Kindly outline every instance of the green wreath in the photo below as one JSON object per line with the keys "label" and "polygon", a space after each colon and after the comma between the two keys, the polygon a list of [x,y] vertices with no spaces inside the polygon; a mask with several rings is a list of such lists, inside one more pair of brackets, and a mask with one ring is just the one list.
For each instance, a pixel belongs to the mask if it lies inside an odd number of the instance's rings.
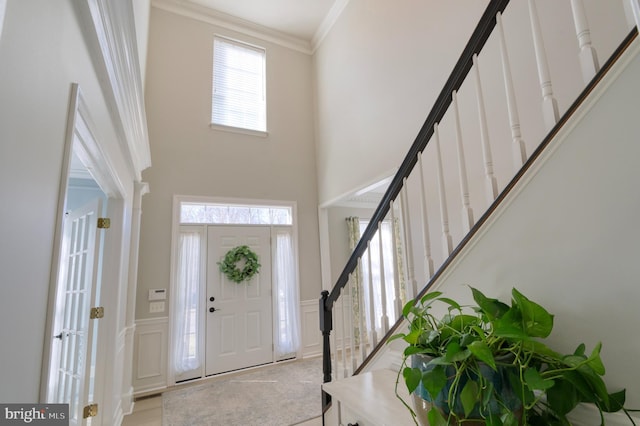
{"label": "green wreath", "polygon": [[[238,283],[250,280],[253,276],[259,272],[260,265],[257,254],[251,250],[248,246],[242,245],[229,250],[222,261],[218,262],[221,272],[224,273],[229,280]],[[237,263],[243,260],[245,261],[243,268],[241,269],[237,267]]]}

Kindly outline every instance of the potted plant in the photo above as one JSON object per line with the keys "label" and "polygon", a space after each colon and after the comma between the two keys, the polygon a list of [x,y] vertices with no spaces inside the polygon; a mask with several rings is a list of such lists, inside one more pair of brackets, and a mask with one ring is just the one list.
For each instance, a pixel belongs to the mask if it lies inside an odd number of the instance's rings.
{"label": "potted plant", "polygon": [[[414,421],[433,426],[455,425],[472,426],[478,425],[499,426],[531,425],[538,426],[571,425],[566,416],[581,402],[595,404],[604,425],[603,412],[624,411],[631,424],[636,425],[624,406],[625,390],[609,393],[602,378],[606,370],[600,357],[601,343],[588,354],[583,343],[571,354],[560,354],[541,341],[550,335],[553,327],[553,316],[544,308],[513,288],[511,305],[487,297],[477,289],[471,288],[476,306],[463,306],[439,292],[428,293],[418,300],[413,300],[404,305],[403,314],[409,323],[408,332],[392,336],[389,340],[402,339],[409,344],[404,351],[402,363],[396,383],[396,396],[401,375],[414,401],[413,408],[399,396],[404,405],[411,411]],[[438,319],[432,311],[435,302],[446,305],[447,313]]]}

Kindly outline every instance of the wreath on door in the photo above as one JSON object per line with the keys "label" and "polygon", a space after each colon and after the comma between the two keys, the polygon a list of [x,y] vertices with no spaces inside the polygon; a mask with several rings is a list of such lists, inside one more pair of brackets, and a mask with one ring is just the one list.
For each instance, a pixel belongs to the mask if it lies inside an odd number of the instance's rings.
{"label": "wreath on door", "polygon": [[[242,245],[229,250],[225,255],[223,260],[218,263],[221,272],[231,281],[238,283],[250,280],[254,275],[258,273],[261,266],[258,260],[257,254],[251,250],[247,245]],[[237,266],[240,261],[244,261],[244,265]]]}

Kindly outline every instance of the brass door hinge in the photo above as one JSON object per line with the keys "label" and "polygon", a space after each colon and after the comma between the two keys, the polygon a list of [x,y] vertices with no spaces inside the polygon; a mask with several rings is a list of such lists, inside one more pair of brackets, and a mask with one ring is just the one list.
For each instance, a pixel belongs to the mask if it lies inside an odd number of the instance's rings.
{"label": "brass door hinge", "polygon": [[104,317],[104,308],[102,307],[95,307],[90,309],[90,319],[99,319]]}
{"label": "brass door hinge", "polygon": [[106,229],[110,228],[110,218],[98,218],[97,221],[97,225],[98,229]]}
{"label": "brass door hinge", "polygon": [[85,406],[83,410],[83,418],[95,417],[98,413],[98,404],[91,404],[86,406]]}

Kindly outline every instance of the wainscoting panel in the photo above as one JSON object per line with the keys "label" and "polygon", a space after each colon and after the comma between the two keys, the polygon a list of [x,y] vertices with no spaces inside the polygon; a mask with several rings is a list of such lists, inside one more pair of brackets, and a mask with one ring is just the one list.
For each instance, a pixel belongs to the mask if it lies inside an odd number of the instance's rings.
{"label": "wainscoting panel", "polygon": [[319,327],[319,300],[307,300],[301,302],[301,315],[302,351],[302,357],[306,358],[314,356],[321,355],[322,351],[321,342],[321,335]]}
{"label": "wainscoting panel", "polygon": [[134,341],[133,380],[134,394],[167,388],[168,330],[168,317],[164,318],[137,320]]}

